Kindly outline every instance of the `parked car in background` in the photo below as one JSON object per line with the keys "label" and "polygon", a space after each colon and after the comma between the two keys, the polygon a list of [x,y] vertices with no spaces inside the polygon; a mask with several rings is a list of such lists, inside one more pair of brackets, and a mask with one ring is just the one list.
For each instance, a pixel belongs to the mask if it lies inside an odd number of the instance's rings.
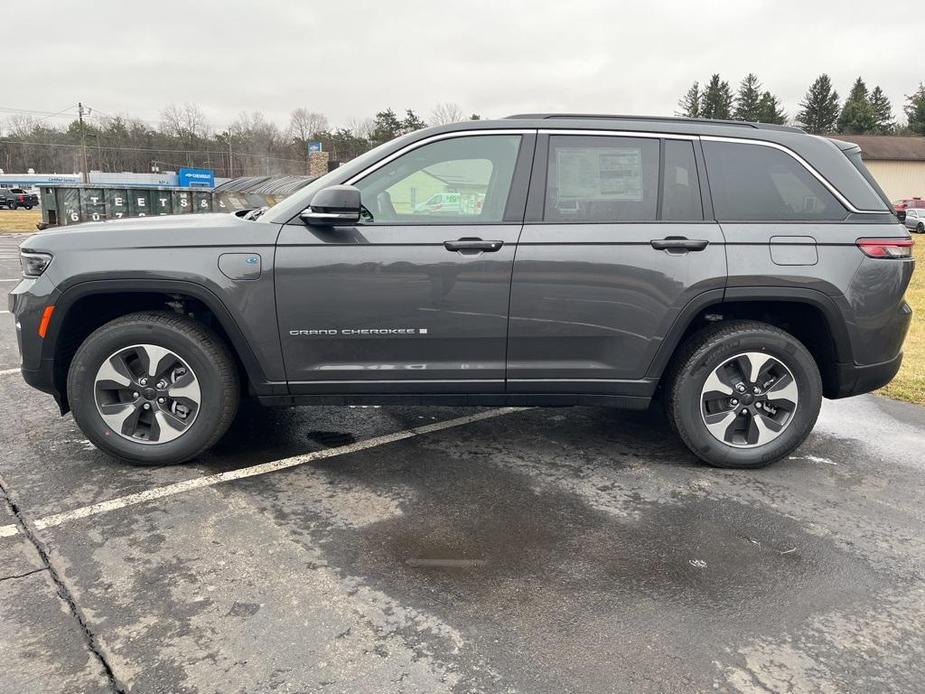
{"label": "parked car in background", "polygon": [[918,233],[925,233],[925,208],[921,209],[915,208],[909,208],[905,210],[906,216],[904,221],[907,228]]}
{"label": "parked car in background", "polygon": [[39,196],[33,193],[29,193],[21,188],[0,188],[0,207],[6,207],[10,209],[15,209],[22,207],[28,210],[39,205]]}

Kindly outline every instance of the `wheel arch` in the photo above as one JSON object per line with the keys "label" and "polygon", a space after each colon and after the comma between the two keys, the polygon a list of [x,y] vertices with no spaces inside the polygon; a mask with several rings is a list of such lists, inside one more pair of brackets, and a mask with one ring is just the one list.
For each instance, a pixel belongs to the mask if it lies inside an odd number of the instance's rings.
{"label": "wheel arch", "polygon": [[853,353],[846,323],[834,301],[824,293],[809,288],[767,287],[736,287],[721,291],[708,292],[692,300],[679,315],[667,337],[663,341],[647,373],[647,377],[660,381],[665,374],[674,356],[689,337],[707,325],[720,321],[735,319],[754,319],[784,329],[802,342],[812,354],[822,377],[825,397],[836,397],[839,390],[838,363],[853,363]]}
{"label": "wheel arch", "polygon": [[263,395],[279,394],[266,379],[265,372],[247,338],[232,314],[217,295],[206,287],[189,281],[179,280],[92,280],[75,285],[64,291],[55,302],[55,319],[51,324],[43,346],[43,358],[53,360],[53,380],[62,412],[67,412],[67,373],[72,357],[81,343],[96,328],[122,315],[145,309],[172,309],[183,313],[188,301],[190,308],[205,309],[209,316],[198,315],[193,318],[208,323],[228,344],[239,366],[241,376],[254,394]]}

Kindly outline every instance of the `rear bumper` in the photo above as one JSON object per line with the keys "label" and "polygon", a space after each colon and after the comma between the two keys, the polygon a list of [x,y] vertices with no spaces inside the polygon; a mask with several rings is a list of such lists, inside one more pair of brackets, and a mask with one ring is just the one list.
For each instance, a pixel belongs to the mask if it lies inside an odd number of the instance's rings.
{"label": "rear bumper", "polygon": [[867,365],[837,363],[838,389],[833,398],[842,398],[870,392],[886,385],[893,379],[900,368],[903,356],[902,351],[894,358],[884,362]]}

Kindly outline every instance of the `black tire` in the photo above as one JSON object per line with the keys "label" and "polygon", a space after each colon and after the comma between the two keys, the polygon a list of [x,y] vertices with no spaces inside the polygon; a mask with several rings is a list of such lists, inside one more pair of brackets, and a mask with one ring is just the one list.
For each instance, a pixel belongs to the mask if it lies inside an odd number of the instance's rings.
{"label": "black tire", "polygon": [[[666,410],[675,430],[692,453],[709,465],[726,468],[760,468],[785,457],[803,442],[814,426],[820,410],[822,395],[822,382],[816,362],[804,345],[792,335],[771,325],[752,320],[735,320],[709,327],[692,336],[679,350],[675,357],[668,379]],[[731,358],[746,352],[760,352],[772,357],[789,369],[798,389],[798,401],[789,421],[777,437],[765,444],[747,448],[720,441],[707,428],[702,411],[702,394],[707,378],[717,369]]]}
{"label": "black tire", "polygon": [[[160,465],[181,463],[196,457],[214,445],[232,423],[238,406],[240,389],[236,364],[226,344],[208,327],[185,316],[165,311],[132,313],[111,321],[94,331],[79,347],[70,366],[67,382],[68,399],[78,426],[95,446],[112,456],[137,465]],[[104,361],[117,351],[138,344],[151,344],[170,350],[187,363],[195,375],[201,391],[201,403],[195,419],[179,437],[163,443],[143,443],[130,440],[117,433],[105,423],[97,407],[95,393],[96,374]]]}
{"label": "black tire", "polygon": [[920,222],[916,227],[916,232],[921,233],[925,232],[925,223]]}
{"label": "black tire", "polygon": [[14,202],[10,202],[9,204],[8,202],[8,209],[12,210],[16,210],[18,205]]}
{"label": "black tire", "polygon": [[31,205],[26,205],[24,206],[26,210],[31,210],[33,206]]}

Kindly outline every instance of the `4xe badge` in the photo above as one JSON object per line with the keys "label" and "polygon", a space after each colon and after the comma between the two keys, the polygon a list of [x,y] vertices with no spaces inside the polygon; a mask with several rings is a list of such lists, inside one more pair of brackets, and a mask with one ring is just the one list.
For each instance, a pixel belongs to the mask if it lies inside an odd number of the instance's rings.
{"label": "4xe badge", "polygon": [[328,337],[341,336],[395,336],[418,335],[428,334],[428,329],[424,328],[384,328],[362,329],[321,329],[289,330],[290,336]]}

